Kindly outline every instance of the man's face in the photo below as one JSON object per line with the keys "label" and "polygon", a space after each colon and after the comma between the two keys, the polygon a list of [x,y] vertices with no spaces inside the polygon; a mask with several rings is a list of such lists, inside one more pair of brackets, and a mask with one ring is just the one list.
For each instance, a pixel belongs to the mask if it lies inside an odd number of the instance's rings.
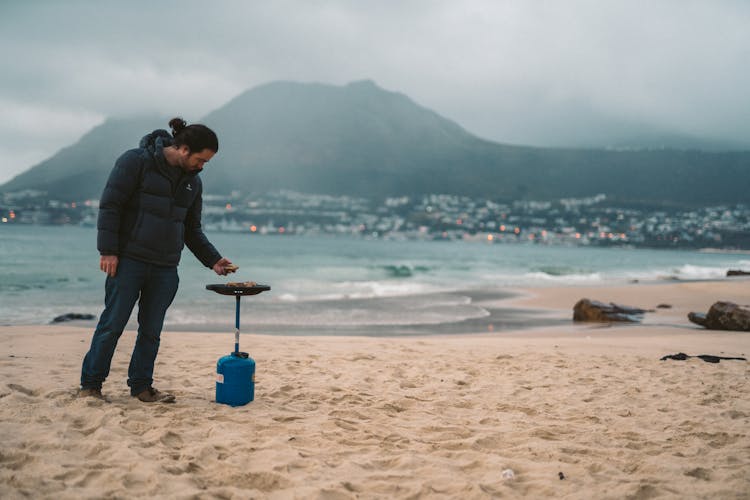
{"label": "man's face", "polygon": [[205,163],[207,163],[215,154],[215,152],[209,149],[205,149],[199,152],[191,152],[187,146],[181,146],[178,150],[180,154],[180,167],[187,172],[200,172],[203,168]]}

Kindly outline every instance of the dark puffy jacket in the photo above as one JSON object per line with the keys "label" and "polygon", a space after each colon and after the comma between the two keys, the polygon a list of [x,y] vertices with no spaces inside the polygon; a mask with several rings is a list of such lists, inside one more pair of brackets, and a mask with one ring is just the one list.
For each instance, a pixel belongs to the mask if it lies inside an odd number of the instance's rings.
{"label": "dark puffy jacket", "polygon": [[182,250],[185,244],[206,267],[212,267],[221,257],[215,247],[210,243],[201,229],[202,185],[200,177],[194,173],[185,173],[179,168],[167,165],[162,149],[172,144],[172,136],[164,130],[157,130],[141,139],[140,148],[127,151],[116,161],[100,200],[97,245],[100,254],[125,256],[159,265],[176,266],[179,262]]}

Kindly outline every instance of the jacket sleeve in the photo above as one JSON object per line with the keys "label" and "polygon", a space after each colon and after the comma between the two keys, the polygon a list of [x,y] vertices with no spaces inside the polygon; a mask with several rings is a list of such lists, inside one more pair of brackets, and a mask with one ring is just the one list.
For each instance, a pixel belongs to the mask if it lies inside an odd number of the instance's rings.
{"label": "jacket sleeve", "polygon": [[185,242],[187,246],[197,259],[207,267],[211,268],[221,259],[221,255],[213,245],[209,242],[202,229],[201,223],[202,201],[202,182],[197,182],[198,193],[188,211],[185,221]]}
{"label": "jacket sleeve", "polygon": [[119,255],[119,233],[123,212],[138,187],[142,163],[137,150],[129,150],[118,158],[106,184],[100,200],[97,224],[98,233],[97,238],[97,249],[101,255]]}

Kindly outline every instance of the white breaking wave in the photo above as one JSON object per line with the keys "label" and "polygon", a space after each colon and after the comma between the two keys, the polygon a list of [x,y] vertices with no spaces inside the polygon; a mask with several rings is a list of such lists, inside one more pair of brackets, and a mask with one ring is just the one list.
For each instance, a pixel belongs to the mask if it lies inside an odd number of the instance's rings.
{"label": "white breaking wave", "polygon": [[277,302],[302,302],[381,298],[430,294],[428,293],[444,292],[448,288],[417,281],[344,281],[331,283],[319,282],[294,282],[291,287],[294,291],[273,297]]}
{"label": "white breaking wave", "polygon": [[687,280],[714,279],[721,278],[726,276],[727,268],[725,267],[717,267],[701,266],[686,264],[674,270],[674,274],[677,278]]}
{"label": "white breaking wave", "polygon": [[[243,330],[253,331],[265,325],[313,326],[420,325],[430,325],[448,323],[489,316],[490,312],[482,307],[471,303],[469,297],[459,296],[434,296],[430,295],[406,299],[394,298],[357,301],[353,303],[342,301],[321,307],[313,303],[290,303],[262,309],[254,308],[243,315],[241,325]],[[234,316],[230,308],[224,307],[211,310],[191,308],[170,310],[165,323],[170,326],[189,325],[207,325],[226,324],[229,331],[234,324]]]}
{"label": "white breaking wave", "polygon": [[525,283],[530,284],[537,284],[538,281],[545,282],[552,282],[558,284],[574,284],[597,283],[605,281],[602,273],[597,272],[593,273],[581,274],[554,275],[543,272],[531,272],[525,274],[524,277]]}

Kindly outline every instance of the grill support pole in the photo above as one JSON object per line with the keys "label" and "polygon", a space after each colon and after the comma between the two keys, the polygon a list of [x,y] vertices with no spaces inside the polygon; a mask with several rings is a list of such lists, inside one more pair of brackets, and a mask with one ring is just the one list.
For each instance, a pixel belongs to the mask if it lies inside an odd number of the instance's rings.
{"label": "grill support pole", "polygon": [[235,324],[236,328],[235,337],[235,353],[238,354],[239,352],[239,347],[240,325],[240,302],[241,296],[236,294],[236,319]]}

